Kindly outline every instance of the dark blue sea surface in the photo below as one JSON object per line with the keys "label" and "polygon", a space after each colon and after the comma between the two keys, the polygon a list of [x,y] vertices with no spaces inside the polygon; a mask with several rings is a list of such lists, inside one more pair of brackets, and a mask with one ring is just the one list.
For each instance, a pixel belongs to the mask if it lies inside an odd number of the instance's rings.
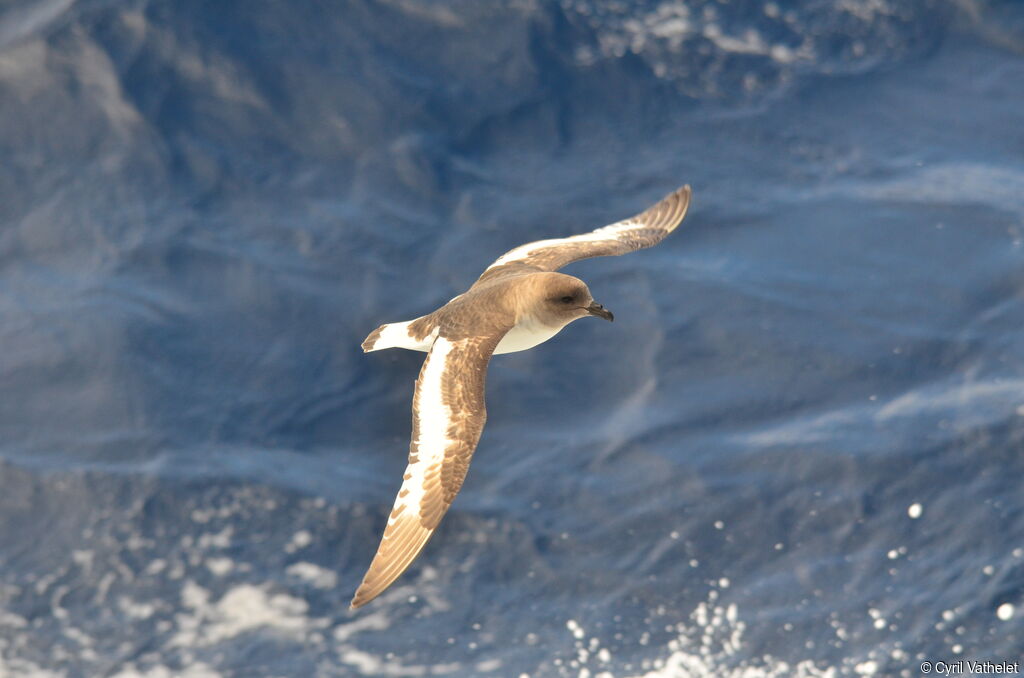
{"label": "dark blue sea surface", "polygon": [[[1007,0],[666,0],[662,2],[407,0],[376,2],[8,0],[0,5],[0,677],[207,678],[377,676],[768,677],[919,676],[921,661],[1021,660],[1024,651],[1024,3]],[[463,290],[501,253],[524,242],[590,230],[635,213],[685,182],[695,191],[685,224],[655,249],[571,265],[617,322],[578,321],[538,349],[494,358],[487,385],[489,420],[464,487],[431,543],[398,584],[358,612],[347,605],[375,550],[407,459],[412,385],[424,354],[395,350],[364,355],[358,345],[378,325],[426,314]]]}

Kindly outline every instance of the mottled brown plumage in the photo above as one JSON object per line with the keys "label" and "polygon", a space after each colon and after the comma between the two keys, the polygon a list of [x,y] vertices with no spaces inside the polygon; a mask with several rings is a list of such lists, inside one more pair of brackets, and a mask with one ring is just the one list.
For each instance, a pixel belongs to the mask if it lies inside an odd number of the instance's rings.
{"label": "mottled brown plumage", "polygon": [[486,420],[485,395],[486,370],[492,354],[524,350],[548,339],[572,321],[590,314],[611,320],[613,315],[594,301],[585,283],[555,270],[578,259],[619,255],[657,244],[683,220],[690,201],[690,189],[686,185],[639,215],[583,235],[531,243],[509,251],[488,268],[468,291],[432,313],[407,323],[393,323],[379,327],[362,343],[365,352],[394,346],[429,351],[416,382],[413,400],[413,421],[408,466],[377,552],[352,602],[353,609],[371,601],[397,579],[422,550],[461,488]]}

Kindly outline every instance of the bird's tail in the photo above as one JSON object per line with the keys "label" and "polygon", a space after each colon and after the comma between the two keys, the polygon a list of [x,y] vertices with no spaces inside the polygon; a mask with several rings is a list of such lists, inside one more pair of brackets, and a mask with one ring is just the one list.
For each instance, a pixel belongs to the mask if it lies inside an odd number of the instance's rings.
{"label": "bird's tail", "polygon": [[415,320],[385,324],[379,327],[370,334],[362,344],[363,351],[368,352],[391,348],[402,348],[410,350],[428,352],[436,336],[436,329],[431,321],[430,316],[424,316]]}

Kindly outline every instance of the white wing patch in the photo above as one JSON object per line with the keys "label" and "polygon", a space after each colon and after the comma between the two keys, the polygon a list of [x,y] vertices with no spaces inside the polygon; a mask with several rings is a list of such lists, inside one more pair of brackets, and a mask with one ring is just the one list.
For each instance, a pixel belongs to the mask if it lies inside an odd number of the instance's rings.
{"label": "white wing patch", "polygon": [[570,245],[576,243],[611,241],[618,241],[618,234],[643,226],[631,218],[617,223],[602,227],[590,232],[563,238],[542,240],[529,243],[515,248],[504,254],[489,266],[487,270],[515,261],[528,259],[538,251],[548,247]]}
{"label": "white wing patch", "polygon": [[[444,490],[435,478],[442,467],[446,450],[453,442],[448,436],[453,412],[444,404],[443,385],[446,371],[450,368],[449,355],[456,344],[443,337],[438,337],[434,342],[421,371],[414,402],[415,447],[411,448],[409,460],[402,484],[387,522],[377,553],[352,601],[352,608],[359,607],[378,595],[399,577],[416,557],[434,532],[434,528],[425,526],[422,514],[426,502],[443,504],[443,496],[436,496]],[[430,484],[430,497],[427,489]]]}
{"label": "white wing patch", "polygon": [[569,263],[598,256],[617,256],[656,245],[676,228],[684,219],[689,207],[691,190],[686,184],[640,213],[587,233],[561,238],[541,240],[516,247],[500,257],[485,270],[477,282],[492,280],[501,273],[493,270],[515,263],[504,271],[514,275],[525,270],[520,264],[542,271],[554,271]]}
{"label": "white wing patch", "polygon": [[436,328],[422,340],[418,340],[410,335],[409,326],[416,320],[384,324],[380,329],[379,334],[372,344],[364,345],[364,352],[368,352],[391,348],[400,348],[424,352],[428,352],[438,333],[438,328]]}
{"label": "white wing patch", "polygon": [[[437,337],[424,365],[422,381],[419,391],[420,395],[415,414],[419,424],[419,436],[416,441],[418,450],[416,461],[410,460],[404,475],[404,480],[388,523],[392,525],[400,514],[409,512],[418,515],[425,495],[424,484],[426,470],[444,460],[445,451],[452,441],[447,435],[451,420],[451,410],[443,403],[442,388],[442,379],[447,366],[447,358],[454,344],[443,337]],[[403,510],[396,514],[400,506],[404,506]]]}

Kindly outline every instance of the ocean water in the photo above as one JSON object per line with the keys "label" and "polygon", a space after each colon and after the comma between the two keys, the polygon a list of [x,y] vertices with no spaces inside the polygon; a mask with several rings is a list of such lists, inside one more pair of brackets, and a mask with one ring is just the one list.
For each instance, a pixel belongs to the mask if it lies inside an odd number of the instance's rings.
{"label": "ocean water", "polygon": [[[391,0],[379,2],[7,0],[0,16],[0,677],[568,676],[582,678],[921,676],[921,661],[1022,660],[1024,622],[1024,4],[1008,0],[550,1]],[[588,230],[634,213],[685,182],[695,190],[684,226],[654,250],[572,265],[617,322],[579,321],[536,350],[494,358],[488,374],[488,424],[462,492],[423,555],[387,594],[355,613],[347,605],[375,550],[406,460],[412,385],[423,355],[398,350],[363,355],[358,344],[378,324],[421,316],[460,292],[499,254],[523,242]]]}

